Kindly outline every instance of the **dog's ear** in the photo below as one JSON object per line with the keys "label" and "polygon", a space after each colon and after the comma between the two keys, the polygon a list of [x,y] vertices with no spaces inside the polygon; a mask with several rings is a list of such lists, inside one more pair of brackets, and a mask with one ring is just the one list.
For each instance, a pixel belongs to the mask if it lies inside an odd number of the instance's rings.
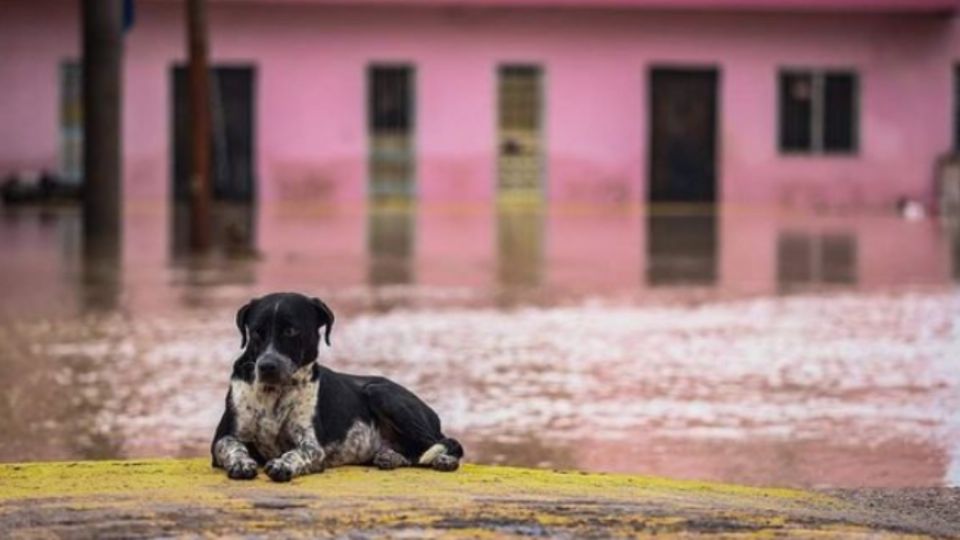
{"label": "dog's ear", "polygon": [[247,317],[251,308],[259,301],[255,297],[239,309],[236,315],[236,324],[241,336],[241,349],[245,348],[247,341],[247,333],[246,329],[247,323]]}
{"label": "dog's ear", "polygon": [[332,311],[324,302],[319,299],[314,297],[315,298],[311,298],[311,302],[317,310],[320,318],[320,326],[325,326],[325,341],[328,346],[330,346],[330,337],[335,318]]}

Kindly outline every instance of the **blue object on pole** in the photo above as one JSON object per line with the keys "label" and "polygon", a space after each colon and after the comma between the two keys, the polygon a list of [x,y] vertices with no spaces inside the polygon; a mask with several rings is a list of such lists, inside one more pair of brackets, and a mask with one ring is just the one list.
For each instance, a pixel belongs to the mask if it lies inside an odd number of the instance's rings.
{"label": "blue object on pole", "polygon": [[125,32],[131,29],[135,22],[135,7],[134,0],[123,0],[123,31]]}

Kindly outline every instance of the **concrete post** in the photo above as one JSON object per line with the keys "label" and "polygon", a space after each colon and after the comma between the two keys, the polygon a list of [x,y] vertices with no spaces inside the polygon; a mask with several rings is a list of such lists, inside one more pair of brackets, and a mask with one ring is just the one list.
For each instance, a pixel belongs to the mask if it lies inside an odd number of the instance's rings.
{"label": "concrete post", "polygon": [[121,233],[121,91],[122,35],[122,0],[82,0],[83,103],[84,133],[84,185],[83,224],[85,253],[98,257],[117,257],[120,251]]}
{"label": "concrete post", "polygon": [[196,252],[204,252],[210,250],[212,231],[210,209],[212,194],[210,175],[210,150],[211,128],[206,7],[206,0],[186,0],[187,35],[189,56],[188,79],[189,92],[188,109],[188,116],[190,123],[190,193],[191,217],[190,238],[191,248]]}

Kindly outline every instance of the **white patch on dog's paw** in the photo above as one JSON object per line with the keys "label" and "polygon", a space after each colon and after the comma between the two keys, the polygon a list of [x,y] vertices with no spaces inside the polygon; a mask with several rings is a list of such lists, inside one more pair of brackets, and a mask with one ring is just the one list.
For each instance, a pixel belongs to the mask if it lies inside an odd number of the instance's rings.
{"label": "white patch on dog's paw", "polygon": [[434,462],[436,458],[442,455],[446,452],[446,447],[440,443],[436,443],[425,451],[420,457],[418,461],[418,465],[430,465]]}

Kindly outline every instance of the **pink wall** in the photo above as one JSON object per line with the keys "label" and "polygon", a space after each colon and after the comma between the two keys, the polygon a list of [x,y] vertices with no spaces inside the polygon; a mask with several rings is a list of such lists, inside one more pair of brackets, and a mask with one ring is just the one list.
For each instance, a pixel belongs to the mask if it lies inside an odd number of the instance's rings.
{"label": "pink wall", "polygon": [[268,1],[322,5],[426,6],[437,7],[465,6],[492,7],[564,7],[587,8],[619,8],[725,10],[804,11],[808,11],[911,12],[948,12],[960,8],[958,0],[213,0],[227,3]]}
{"label": "pink wall", "polygon": [[[417,110],[418,192],[425,203],[489,202],[495,194],[495,69],[500,61],[541,62],[546,76],[547,193],[553,202],[638,202],[645,191],[647,70],[652,64],[707,65],[720,67],[720,194],[729,203],[865,206],[889,206],[901,195],[932,199],[932,164],[951,143],[951,68],[960,55],[960,34],[955,20],[939,15],[716,13],[604,10],[361,8],[288,3],[268,5],[228,1],[211,5],[213,57],[219,63],[248,62],[257,65],[257,156],[259,191],[262,199],[326,203],[361,203],[365,197],[364,67],[371,61],[409,61],[417,66]],[[78,52],[76,3],[70,1],[8,1],[0,28],[0,89],[0,170],[57,166],[57,63]],[[184,45],[180,6],[169,2],[139,1],[137,24],[127,39],[124,112],[125,186],[128,203],[168,199],[170,156],[169,65],[182,58]],[[783,66],[853,67],[860,72],[861,90],[860,154],[849,157],[783,157],[776,150],[776,69]]]}

